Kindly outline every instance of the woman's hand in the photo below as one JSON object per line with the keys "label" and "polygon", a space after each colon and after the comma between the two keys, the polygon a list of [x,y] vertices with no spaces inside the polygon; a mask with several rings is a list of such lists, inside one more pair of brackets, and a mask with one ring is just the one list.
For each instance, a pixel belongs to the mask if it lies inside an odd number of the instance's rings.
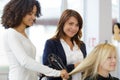
{"label": "woman's hand", "polygon": [[64,79],[68,79],[69,77],[69,75],[66,70],[61,70],[61,72],[60,76]]}

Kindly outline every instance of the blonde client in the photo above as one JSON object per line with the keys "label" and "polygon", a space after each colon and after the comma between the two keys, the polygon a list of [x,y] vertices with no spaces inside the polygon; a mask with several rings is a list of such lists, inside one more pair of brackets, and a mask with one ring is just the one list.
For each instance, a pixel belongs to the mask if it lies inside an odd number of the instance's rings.
{"label": "blonde client", "polygon": [[103,43],[105,44],[98,44],[92,51],[83,61],[84,62],[80,62],[82,63],[78,65],[74,70],[70,72],[70,76],[72,74],[74,74],[80,71],[84,73],[82,77],[82,80],[119,80],[118,78],[114,77],[113,78],[110,74],[110,72],[115,70],[117,58],[116,48],[111,44],[107,43]]}

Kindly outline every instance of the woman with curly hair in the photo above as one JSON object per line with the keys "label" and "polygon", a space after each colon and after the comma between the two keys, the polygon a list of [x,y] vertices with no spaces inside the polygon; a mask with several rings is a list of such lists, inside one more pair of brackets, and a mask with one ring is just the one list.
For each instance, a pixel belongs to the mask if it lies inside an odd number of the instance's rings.
{"label": "woman with curly hair", "polygon": [[69,77],[67,72],[65,71],[67,70],[61,70],[61,71],[50,68],[41,64],[36,61],[35,60],[35,55],[36,53],[34,45],[32,44],[25,31],[29,26],[32,26],[36,19],[37,16],[38,18],[41,14],[41,9],[38,1],[34,0],[10,0],[6,6],[5,5],[2,17],[2,23],[3,25],[6,29],[4,37],[4,43],[6,52],[8,57],[9,64],[9,80],[37,80],[37,73],[41,73],[46,75],[47,76],[59,77],[61,76],[63,78],[67,78]]}

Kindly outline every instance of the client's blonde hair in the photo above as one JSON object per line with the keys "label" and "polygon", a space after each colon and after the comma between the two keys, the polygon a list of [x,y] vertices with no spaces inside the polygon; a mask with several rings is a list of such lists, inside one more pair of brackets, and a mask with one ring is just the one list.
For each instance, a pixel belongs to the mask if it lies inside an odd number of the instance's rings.
{"label": "client's blonde hair", "polygon": [[113,51],[116,55],[117,58],[116,50],[116,49],[113,45],[108,43],[103,43],[105,44],[100,44],[96,46],[86,58],[76,67],[73,71],[69,73],[70,75],[75,73],[80,72],[78,71],[84,72],[82,79],[83,80],[87,77],[89,77],[90,76],[95,78],[97,74],[99,65],[100,63],[106,60],[109,55],[110,55]]}

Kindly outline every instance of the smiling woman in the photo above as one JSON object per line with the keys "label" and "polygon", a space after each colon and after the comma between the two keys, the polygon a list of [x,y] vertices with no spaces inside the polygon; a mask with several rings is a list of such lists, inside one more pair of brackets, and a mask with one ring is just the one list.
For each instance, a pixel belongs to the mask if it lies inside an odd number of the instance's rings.
{"label": "smiling woman", "polygon": [[56,70],[48,67],[41,64],[36,61],[35,62],[36,51],[35,47],[30,40],[27,35],[25,31],[28,27],[32,26],[36,19],[37,16],[38,18],[41,14],[41,10],[39,2],[36,0],[10,0],[5,6],[3,10],[2,19],[2,24],[5,29],[5,33],[3,37],[4,41],[3,39],[4,48],[6,52],[8,58],[9,64],[9,80],[37,80],[37,73],[43,73],[44,75],[57,77],[62,76],[60,77],[68,79],[67,78],[69,77],[67,72],[64,70]]}
{"label": "smiling woman", "polygon": [[110,72],[114,71],[116,67],[117,63],[117,52],[115,46],[109,43],[100,43],[102,44],[98,44],[91,52],[81,63],[82,64],[80,64],[71,72],[70,73],[70,74],[74,74],[78,72],[84,72],[82,79],[83,80],[120,80],[120,79],[119,79],[115,77],[111,76]]}
{"label": "smiling woman", "polygon": [[[67,71],[69,72],[75,68],[86,56],[86,50],[85,43],[81,40],[82,34],[83,21],[81,15],[76,11],[72,9],[67,9],[65,10],[64,10],[58,22],[57,28],[56,31],[56,35],[55,33],[53,37],[52,37],[46,41],[43,55],[43,64],[51,67],[55,69],[58,69],[52,65],[50,65],[48,58],[51,53],[52,55],[52,53],[60,57],[62,61],[65,66]],[[81,73],[77,73],[79,74],[72,75],[72,80],[80,80],[81,78]],[[48,78],[48,80],[62,80],[61,77],[57,78],[52,77]]]}

